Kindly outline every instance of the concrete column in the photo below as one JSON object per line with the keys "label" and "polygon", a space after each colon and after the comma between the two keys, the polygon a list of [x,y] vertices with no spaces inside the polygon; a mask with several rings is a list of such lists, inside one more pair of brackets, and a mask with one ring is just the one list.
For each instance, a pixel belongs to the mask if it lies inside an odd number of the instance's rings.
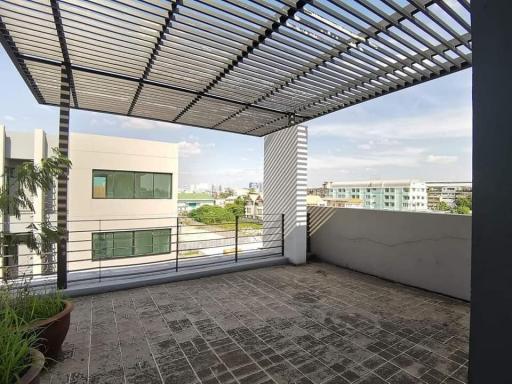
{"label": "concrete column", "polygon": [[[45,132],[41,129],[36,129],[34,132],[34,152],[33,157],[34,165],[40,166],[43,159],[47,157],[46,144],[46,137]],[[43,191],[40,187],[33,199],[34,210],[33,223],[39,228],[44,218],[44,195]],[[41,260],[47,260],[47,257],[42,257],[36,253],[34,253],[33,260],[33,265],[32,272],[34,275],[38,275],[42,273],[43,269],[41,265]]]}
{"label": "concrete column", "polygon": [[472,0],[472,11],[473,61],[473,203],[471,307],[471,321],[469,375],[471,384],[503,384],[512,382],[510,370],[512,335],[512,206],[511,202],[512,188],[511,168],[512,164],[512,116],[510,112],[510,90],[512,86],[512,31],[510,21],[512,14],[512,2],[508,0]]}
{"label": "concrete column", "polygon": [[[302,264],[306,262],[307,236],[306,232],[307,218],[306,204],[307,182],[307,130],[305,126],[295,126],[267,135],[264,140],[264,181],[263,185],[264,213],[264,246],[280,244],[280,240],[276,234],[280,232],[280,215],[285,214],[284,237],[284,255],[292,264]],[[273,230],[266,230],[272,226]]]}

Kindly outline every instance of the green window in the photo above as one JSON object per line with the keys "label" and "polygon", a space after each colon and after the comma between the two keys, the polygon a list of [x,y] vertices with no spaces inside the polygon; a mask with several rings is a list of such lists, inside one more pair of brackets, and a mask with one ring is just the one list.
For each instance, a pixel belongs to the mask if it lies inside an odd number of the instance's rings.
{"label": "green window", "polygon": [[93,198],[104,199],[169,199],[172,197],[172,174],[123,171],[93,170],[92,177],[92,194]]}
{"label": "green window", "polygon": [[116,172],[113,177],[114,181],[113,190],[114,198],[134,198],[134,174],[131,172]]}
{"label": "green window", "polygon": [[153,198],[153,188],[154,174],[150,173],[135,173],[135,198]]}
{"label": "green window", "polygon": [[170,244],[171,229],[167,229],[131,231],[92,233],[92,243],[93,249],[92,256],[93,260],[121,258],[152,255],[170,253]]}
{"label": "green window", "polygon": [[154,198],[171,198],[171,174],[154,174]]}

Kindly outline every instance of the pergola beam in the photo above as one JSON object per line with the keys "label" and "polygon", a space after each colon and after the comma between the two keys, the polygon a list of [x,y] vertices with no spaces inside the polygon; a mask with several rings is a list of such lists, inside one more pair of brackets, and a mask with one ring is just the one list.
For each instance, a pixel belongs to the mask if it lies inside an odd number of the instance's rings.
{"label": "pergola beam", "polygon": [[67,74],[67,81],[69,85],[71,94],[73,98],[74,104],[77,108],[79,107],[78,100],[74,84],[72,72],[71,67],[71,61],[70,59],[62,23],[59,5],[57,0],[50,0],[51,7],[58,38],[61,49],[64,64],[66,68]]}
{"label": "pergola beam", "polygon": [[178,115],[173,121],[177,121],[200,100],[203,95],[209,92],[213,88],[246,58],[252,52],[269,37],[290,19],[307,4],[311,2],[311,0],[299,0],[295,7],[290,7],[287,13],[279,18],[279,22],[274,22],[271,27],[266,29],[264,33],[258,37],[258,40],[253,40],[250,46],[249,46],[239,55],[217,76],[204,88],[202,92],[187,105]]}
{"label": "pergola beam", "polygon": [[[219,96],[213,95],[204,95],[204,93],[192,91],[188,89],[165,84],[147,79],[138,79],[133,77],[120,74],[107,72],[96,69],[84,67],[72,64],[71,64],[70,69],[76,71],[123,80],[145,84],[150,85],[164,89],[167,89],[192,94],[196,96],[204,96],[212,99],[254,108],[265,112],[284,113],[283,111],[273,109],[260,106],[256,106]],[[34,62],[53,66],[60,67],[59,63],[50,60],[21,55],[20,56],[25,62]]]}
{"label": "pergola beam", "polygon": [[22,77],[22,78],[29,89],[38,103],[43,104],[45,103],[44,97],[42,95],[36,83],[31,76],[27,68],[24,60],[18,51],[15,44],[12,39],[9,32],[4,23],[0,15],[0,42],[7,54],[18,71]]}
{"label": "pergola beam", "polygon": [[131,104],[128,111],[128,115],[132,115],[135,106],[137,102],[141,92],[144,84],[144,80],[147,80],[149,74],[153,63],[161,46],[163,39],[172,19],[173,16],[176,11],[179,4],[182,4],[183,0],[178,0],[171,4],[171,8],[169,10],[160,34],[155,43],[153,50],[149,59],[146,66]]}

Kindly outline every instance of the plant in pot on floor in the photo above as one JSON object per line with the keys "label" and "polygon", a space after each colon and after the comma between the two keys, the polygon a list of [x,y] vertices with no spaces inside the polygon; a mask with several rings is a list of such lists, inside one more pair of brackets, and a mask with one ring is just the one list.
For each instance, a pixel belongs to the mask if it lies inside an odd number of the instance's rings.
{"label": "plant in pot on floor", "polygon": [[[25,331],[38,337],[38,349],[48,357],[55,359],[60,349],[69,328],[70,313],[73,308],[72,303],[64,300],[60,292],[42,292],[31,288],[32,280],[18,277],[16,262],[4,266],[4,278],[7,283],[1,293],[0,312],[11,311],[15,315]],[[34,213],[33,197],[39,192],[45,195],[52,191],[55,179],[70,168],[72,162],[56,149],[53,149],[53,155],[41,161],[39,165],[27,161],[16,167],[12,175],[0,190],[0,210],[4,217],[12,215],[19,219],[22,210]],[[0,231],[0,249],[4,263],[10,256],[10,250],[15,249],[18,245],[23,244],[41,257],[41,274],[49,274],[54,272],[53,268],[56,242],[64,234],[47,220],[40,223],[30,224],[26,232],[13,234]]]}
{"label": "plant in pot on floor", "polygon": [[33,347],[37,344],[37,335],[25,332],[20,325],[19,320],[13,312],[7,310],[3,312],[0,318],[0,344],[1,348],[0,359],[0,384],[12,384],[16,383],[27,384],[39,384],[39,375],[44,366],[45,360],[43,354]]}
{"label": "plant in pot on floor", "polygon": [[37,349],[50,359],[55,360],[58,356],[70,325],[70,314],[73,308],[73,303],[63,298],[62,294],[58,291],[51,291],[43,292],[32,289],[28,283],[24,282],[22,285],[12,286],[2,290],[0,301],[0,316],[6,312],[12,312],[18,320],[18,326],[27,334],[36,335],[37,339]]}

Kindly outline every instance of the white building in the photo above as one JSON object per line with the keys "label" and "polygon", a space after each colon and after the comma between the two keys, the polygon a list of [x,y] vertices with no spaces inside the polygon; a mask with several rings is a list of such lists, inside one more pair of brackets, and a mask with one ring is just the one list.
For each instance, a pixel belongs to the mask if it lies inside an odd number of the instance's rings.
{"label": "white building", "polygon": [[457,198],[464,197],[472,197],[472,182],[427,182],[428,204],[429,209],[434,210],[438,210],[440,202],[446,203],[450,207],[454,208]]}
{"label": "white building", "polygon": [[326,200],[332,199],[353,200],[362,200],[363,208],[370,209],[379,209],[399,211],[427,211],[427,188],[424,182],[412,180],[397,180],[395,181],[369,181],[335,182],[327,182],[323,185],[326,189]]}
{"label": "white building", "polygon": [[178,211],[181,213],[187,213],[202,206],[207,205],[216,205],[216,200],[210,194],[206,193],[189,193],[183,192],[178,194]]}
{"label": "white building", "polygon": [[[171,251],[171,233],[176,223],[177,210],[178,148],[176,144],[78,133],[70,133],[69,155],[72,165],[69,174],[68,199],[69,236],[68,251],[68,271],[85,270],[89,268],[116,266],[163,260],[169,260]],[[23,162],[29,161],[38,162],[51,155],[51,149],[58,146],[57,137],[50,135],[39,129],[28,133],[12,132],[6,133],[4,127],[0,125],[0,165],[6,170],[5,174],[14,177],[14,168]],[[35,213],[23,212],[20,221],[13,216],[3,218],[4,231],[14,233],[27,232],[30,223],[37,225],[42,221],[56,222],[55,192],[45,197],[39,192],[34,199]],[[9,264],[34,265],[33,270],[20,272],[41,273],[41,257],[30,253],[24,246],[20,245],[15,249],[8,250],[15,255]],[[46,255],[46,261],[55,262],[56,255]]]}

